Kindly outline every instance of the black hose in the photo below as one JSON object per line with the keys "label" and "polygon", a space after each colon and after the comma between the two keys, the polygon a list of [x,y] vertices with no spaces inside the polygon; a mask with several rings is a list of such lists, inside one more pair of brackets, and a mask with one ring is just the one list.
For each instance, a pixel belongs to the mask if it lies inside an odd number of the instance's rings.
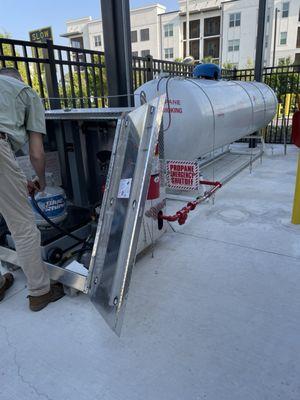
{"label": "black hose", "polygon": [[168,110],[169,120],[168,125],[164,130],[163,128],[163,133],[167,131],[170,127],[171,126],[172,118],[170,107],[169,90],[169,85],[170,79],[174,78],[171,76],[169,77],[168,78],[166,84],[166,95],[168,106]]}
{"label": "black hose", "polygon": [[166,99],[168,107],[168,115],[169,119],[167,127],[162,131],[163,133],[167,131],[170,127],[171,126],[172,118],[170,107],[169,90],[169,82],[173,77],[174,76],[170,76],[166,78],[164,77],[160,78],[157,84],[157,91],[161,90],[160,89],[160,84],[163,79],[167,79],[166,84]]}
{"label": "black hose", "polygon": [[35,209],[47,223],[65,235],[80,243],[84,243],[85,245],[86,240],[78,237],[74,235],[65,229],[61,227],[49,219],[45,213],[41,210],[35,198],[34,199],[34,195],[31,195],[31,197],[32,203]]}

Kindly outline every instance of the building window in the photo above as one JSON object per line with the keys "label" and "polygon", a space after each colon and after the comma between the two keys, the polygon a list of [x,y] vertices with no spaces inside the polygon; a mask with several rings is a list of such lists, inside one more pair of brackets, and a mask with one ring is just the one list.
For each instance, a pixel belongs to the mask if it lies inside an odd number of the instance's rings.
{"label": "building window", "polygon": [[219,59],[220,39],[219,37],[215,38],[210,38],[204,39],[204,58],[210,57],[213,59]]}
{"label": "building window", "polygon": [[240,26],[241,22],[241,13],[240,12],[236,13],[230,14],[229,19],[229,27],[235,27]]}
{"label": "building window", "polygon": [[239,50],[240,45],[240,41],[239,39],[237,40],[229,40],[228,43],[228,52],[240,51]]}
{"label": "building window", "polygon": [[98,35],[94,36],[94,43],[95,47],[99,47],[103,45],[102,44],[101,35]]}
{"label": "building window", "polygon": [[206,18],[204,21],[204,36],[213,36],[220,35],[220,17],[214,17],[212,18]]}
{"label": "building window", "polygon": [[71,47],[78,48],[83,48],[83,39],[82,37],[78,37],[76,38],[72,38],[71,41]]}
{"label": "building window", "polygon": [[150,56],[150,50],[142,50],[141,52],[141,56],[144,57],[148,56],[149,54]]}
{"label": "building window", "polygon": [[267,48],[268,47],[269,39],[269,35],[266,35],[265,38],[265,47]]}
{"label": "building window", "polygon": [[174,57],[174,53],[173,48],[166,48],[164,49],[165,55],[165,59],[173,59]]}
{"label": "building window", "polygon": [[138,57],[138,51],[132,51],[132,56],[134,57]]}
{"label": "building window", "polygon": [[165,37],[173,37],[173,24],[168,24],[164,25],[164,33]]}
{"label": "building window", "polygon": [[[191,39],[200,38],[200,20],[194,20],[189,22],[189,38]],[[184,22],[183,25],[183,39],[186,40],[186,22]]]}
{"label": "building window", "polygon": [[194,20],[196,21],[191,21],[190,26],[190,38],[199,38],[200,36],[200,20]]}
{"label": "building window", "polygon": [[150,38],[149,32],[149,28],[145,29],[141,29],[140,34],[141,41],[148,41]]}
{"label": "building window", "polygon": [[287,18],[289,15],[289,2],[283,2],[282,9],[282,18]]}
{"label": "building window", "polygon": [[187,34],[187,29],[186,22],[183,23],[183,50],[184,58],[188,56],[193,56],[196,61],[199,60],[200,56],[200,20],[194,20],[189,22],[189,54],[186,54],[186,50],[187,48],[186,44]]}
{"label": "building window", "polygon": [[298,48],[300,48],[300,27],[298,27],[297,35],[297,39],[296,46]]}
{"label": "building window", "polygon": [[287,43],[287,32],[281,32],[280,35],[280,45],[286,45]]}
{"label": "building window", "polygon": [[135,30],[136,31],[131,31],[131,42],[134,43],[138,41],[137,35],[137,31]]}
{"label": "building window", "polygon": [[183,42],[183,50],[184,58],[188,56],[192,56],[196,61],[199,61],[200,59],[200,40],[191,40],[193,41],[189,41],[189,54],[187,54],[186,49],[186,41]]}

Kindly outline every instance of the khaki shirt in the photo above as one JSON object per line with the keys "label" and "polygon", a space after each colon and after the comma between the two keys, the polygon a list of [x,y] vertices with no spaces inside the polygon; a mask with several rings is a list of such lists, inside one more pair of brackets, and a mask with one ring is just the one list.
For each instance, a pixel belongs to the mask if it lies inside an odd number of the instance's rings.
{"label": "khaki shirt", "polygon": [[28,140],[28,133],[33,132],[37,132],[42,134],[46,134],[45,121],[45,111],[41,100],[36,92],[30,87],[24,83],[14,78],[0,75],[0,132],[7,134],[14,151],[20,149]]}

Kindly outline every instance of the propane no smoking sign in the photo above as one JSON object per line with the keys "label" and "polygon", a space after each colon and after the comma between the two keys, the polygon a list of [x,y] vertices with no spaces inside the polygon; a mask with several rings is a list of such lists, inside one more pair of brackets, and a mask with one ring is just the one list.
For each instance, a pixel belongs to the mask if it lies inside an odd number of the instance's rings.
{"label": "propane no smoking sign", "polygon": [[192,190],[198,190],[199,186],[199,167],[197,162],[190,161],[168,160],[166,161],[167,173],[167,186],[172,189],[185,190],[189,191]]}

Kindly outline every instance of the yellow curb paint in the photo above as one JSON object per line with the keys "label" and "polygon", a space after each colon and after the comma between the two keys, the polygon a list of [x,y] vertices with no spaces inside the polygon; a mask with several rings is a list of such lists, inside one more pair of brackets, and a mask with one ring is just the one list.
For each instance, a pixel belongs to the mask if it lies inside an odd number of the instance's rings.
{"label": "yellow curb paint", "polygon": [[299,151],[298,160],[297,174],[296,178],[295,191],[293,207],[292,218],[292,223],[295,224],[300,224],[300,153]]}

